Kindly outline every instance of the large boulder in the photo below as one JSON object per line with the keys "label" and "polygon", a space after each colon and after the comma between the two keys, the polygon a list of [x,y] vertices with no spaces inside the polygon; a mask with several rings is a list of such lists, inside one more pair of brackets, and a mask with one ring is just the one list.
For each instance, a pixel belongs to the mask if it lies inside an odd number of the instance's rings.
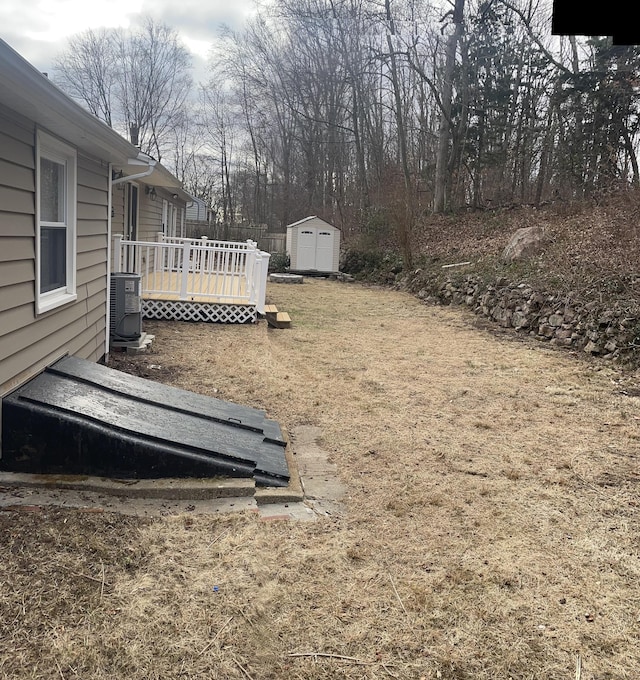
{"label": "large boulder", "polygon": [[542,227],[536,226],[519,229],[514,233],[502,254],[502,260],[507,263],[530,257],[539,253],[542,249],[544,235]]}

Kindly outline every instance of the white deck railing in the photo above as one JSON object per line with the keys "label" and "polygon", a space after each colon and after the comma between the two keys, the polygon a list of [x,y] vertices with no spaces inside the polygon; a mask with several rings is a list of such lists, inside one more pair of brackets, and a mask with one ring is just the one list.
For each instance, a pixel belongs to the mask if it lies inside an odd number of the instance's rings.
{"label": "white deck railing", "polygon": [[209,240],[205,237],[198,239],[167,237],[159,233],[157,242],[127,241],[120,235],[114,236],[114,272],[128,272],[142,275],[142,296],[177,296],[179,300],[197,300],[209,302],[254,304],[259,313],[264,313],[269,254],[259,250],[255,241],[233,242]]}

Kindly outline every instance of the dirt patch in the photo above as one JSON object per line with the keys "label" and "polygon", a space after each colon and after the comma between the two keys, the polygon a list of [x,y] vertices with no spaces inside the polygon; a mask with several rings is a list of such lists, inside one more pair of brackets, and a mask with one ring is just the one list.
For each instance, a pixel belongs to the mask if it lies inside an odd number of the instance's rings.
{"label": "dirt patch", "polygon": [[316,425],[323,433],[320,443],[345,485],[344,514],[308,523],[264,522],[252,512],[216,517],[188,514],[143,520],[109,513],[40,510],[0,513],[0,677],[9,678],[370,678],[514,679],[575,677],[578,663],[582,680],[635,679],[640,662],[637,640],[640,525],[638,519],[638,448],[640,425],[637,376],[546,350],[531,343],[514,343],[472,326],[472,316],[459,309],[427,307],[406,293],[307,278],[302,286],[269,285],[270,300],[293,318],[291,330],[270,330],[264,321],[250,326],[145,322],[145,331],[156,335],[151,349],[141,356],[113,355],[112,365],[181,387],[260,408],[291,431],[298,425]]}

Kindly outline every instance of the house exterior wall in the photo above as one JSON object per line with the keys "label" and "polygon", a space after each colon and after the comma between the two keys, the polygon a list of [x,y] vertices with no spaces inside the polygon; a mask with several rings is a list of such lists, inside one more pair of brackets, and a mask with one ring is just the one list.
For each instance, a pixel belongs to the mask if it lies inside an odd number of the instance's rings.
{"label": "house exterior wall", "polygon": [[[167,201],[167,222],[172,206],[177,207],[176,224],[176,235],[179,237],[183,228],[183,221],[186,203],[180,199],[174,199],[172,190],[159,187],[155,187],[155,197],[146,191],[146,185],[141,182],[132,182],[138,186],[138,206],[137,241],[158,242],[158,233],[167,233],[168,227],[163,224],[164,215],[163,202]],[[125,225],[127,209],[128,182],[122,182],[113,186],[112,195],[112,247],[114,236],[121,235],[126,239],[128,234]],[[147,254],[143,254],[140,265],[144,269],[148,266],[150,270],[154,270],[154,262],[146,260]],[[112,254],[111,270],[114,271],[117,254],[113,247]],[[154,255],[152,251],[148,256],[152,259]]]}
{"label": "house exterior wall", "polygon": [[125,191],[126,183],[119,183],[121,184],[114,185],[112,191],[112,233],[113,235],[117,234],[124,235],[125,203]]}
{"label": "house exterior wall", "polygon": [[[164,199],[168,204],[167,219],[167,223],[165,231],[166,235],[172,235],[180,238],[186,236],[186,222],[185,218],[186,208],[186,202],[178,197],[174,198],[174,192],[171,188],[167,189],[158,187],[156,201],[152,204],[159,213],[158,223],[162,225],[162,204]],[[176,217],[175,234],[169,234],[169,227],[170,213],[172,208],[176,208]],[[155,231],[163,231],[162,226]],[[155,216],[153,219],[156,220]]]}
{"label": "house exterior wall", "polygon": [[37,129],[34,123],[17,116],[5,107],[0,107],[0,398],[62,355],[69,354],[95,361],[104,356],[106,349],[107,234],[108,226],[108,165],[77,153],[77,238],[76,286],[77,300],[36,316],[35,138]]}
{"label": "house exterior wall", "polygon": [[162,232],[162,195],[161,191],[157,191],[157,196],[155,201],[151,200],[149,195],[145,194],[144,188],[141,184],[139,196],[139,207],[138,240],[143,241],[157,241],[158,232]]}
{"label": "house exterior wall", "polygon": [[208,211],[205,201],[194,196],[186,209],[186,220],[192,222],[202,222],[207,223]]}
{"label": "house exterior wall", "polygon": [[[154,200],[145,190],[145,184],[139,182],[138,203],[138,216],[137,241],[157,241],[158,233],[164,231],[163,224],[163,199],[170,205],[178,208],[176,233],[179,237],[182,226],[182,219],[186,205],[185,201],[173,198],[173,191],[156,186],[156,195]],[[126,238],[124,229],[126,210],[127,182],[123,182],[113,186],[112,209],[112,236],[121,235]]]}

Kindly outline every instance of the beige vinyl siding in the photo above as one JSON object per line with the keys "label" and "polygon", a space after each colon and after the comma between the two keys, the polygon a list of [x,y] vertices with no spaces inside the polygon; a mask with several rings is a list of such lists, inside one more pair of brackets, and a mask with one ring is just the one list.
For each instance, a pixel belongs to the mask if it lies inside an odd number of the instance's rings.
{"label": "beige vinyl siding", "polygon": [[[11,295],[0,295],[0,320],[3,312],[20,307],[33,302],[33,295],[34,289],[33,282],[30,280],[12,285]],[[2,327],[2,323],[0,321],[0,327]]]}
{"label": "beige vinyl siding", "polygon": [[2,236],[0,255],[0,262],[9,262],[19,260],[27,260],[33,258],[34,249],[33,246],[33,238],[27,238],[16,236]]}
{"label": "beige vinyl siding", "polygon": [[[78,164],[77,267],[76,290],[78,301],[87,327],[83,333],[74,339],[71,353],[84,358],[96,361],[104,356],[106,349],[106,308],[108,277],[107,247],[108,243],[109,175],[108,166],[79,154]],[[98,229],[102,222],[102,232]]]}
{"label": "beige vinyl siding", "polygon": [[20,166],[4,160],[0,160],[0,184],[6,187],[10,180],[12,185],[17,189],[29,192],[33,190],[34,181],[32,168]]}
{"label": "beige vinyl siding", "polygon": [[[138,209],[137,240],[156,243],[158,239],[158,234],[163,232],[162,221],[162,211],[163,199],[174,205],[178,208],[178,221],[179,219],[179,210],[185,208],[185,203],[172,198],[173,191],[156,186],[156,197],[153,201],[150,195],[145,192],[146,184],[132,182],[138,186]],[[124,182],[115,186],[113,191],[112,206],[113,213],[112,220],[112,237],[125,234],[125,227],[127,183]],[[140,264],[144,272],[147,267],[153,271],[155,264],[154,259],[155,251],[145,251],[141,254]],[[112,240],[112,270],[115,270],[116,252]],[[179,234],[179,223],[176,228]]]}
{"label": "beige vinyl siding", "polygon": [[35,280],[35,157],[34,147],[35,125],[17,120],[6,108],[0,108],[0,396],[5,392],[2,386],[28,367],[28,362],[12,359],[21,346],[14,349],[15,341],[12,337],[14,332],[31,324],[35,318],[34,304]]}
{"label": "beige vinyl siding", "polygon": [[[0,205],[0,238],[14,236],[22,236],[33,228],[34,220],[33,213],[22,214],[13,212],[8,212],[9,204]],[[3,152],[0,148],[0,154]]]}
{"label": "beige vinyl siding", "polygon": [[124,207],[125,203],[124,192],[125,183],[121,183],[113,186],[112,193],[112,207],[111,230],[112,237],[111,250],[111,272],[116,270],[115,262],[117,254],[114,246],[114,237],[117,235],[124,236]]}
{"label": "beige vinyl siding", "polygon": [[138,240],[155,242],[158,238],[158,233],[162,231],[162,199],[167,198],[158,187],[156,201],[152,201],[149,196],[145,194],[144,185],[140,185],[139,198]]}
{"label": "beige vinyl siding", "polygon": [[[145,184],[138,182],[138,217],[137,240],[156,242],[158,238],[158,233],[163,231],[162,224],[162,211],[163,199],[178,208],[177,225],[177,233],[180,229],[180,209],[185,210],[186,202],[172,198],[173,192],[156,186],[156,197],[154,201],[145,191]],[[112,235],[125,235],[124,227],[125,217],[127,182],[115,185],[113,190],[112,207],[113,212],[112,221]]]}
{"label": "beige vinyl siding", "polygon": [[106,235],[104,231],[104,220],[95,220],[87,219],[83,221],[83,232],[85,236],[98,235],[103,235],[106,239]]}
{"label": "beige vinyl siding", "polygon": [[126,183],[121,183],[113,186],[112,197],[112,208],[113,212],[112,223],[112,235],[120,235],[124,236],[125,202],[125,191]]}
{"label": "beige vinyl siding", "polygon": [[79,201],[77,207],[77,217],[78,223],[85,221],[93,222],[94,221],[104,221],[106,224],[107,214],[107,206],[97,205]]}
{"label": "beige vinyl siding", "polygon": [[87,265],[77,274],[77,287],[91,282],[99,281],[104,269],[104,264],[100,262],[94,265]]}
{"label": "beige vinyl siding", "polygon": [[[34,196],[31,192],[21,189],[17,189],[12,187],[0,186],[0,206],[9,206],[12,213],[27,214],[33,214],[35,210],[34,205]],[[8,178],[6,181],[11,182],[12,180]]]}
{"label": "beige vinyl siding", "polygon": [[[157,195],[155,200],[151,200],[150,196],[145,193],[144,186],[140,186],[138,234],[138,240],[156,242],[158,239],[158,234],[162,232],[162,191],[157,189]],[[148,255],[149,260],[147,263],[147,256],[143,254],[141,264],[143,268],[148,267],[151,272],[156,268],[156,257],[162,257],[159,253],[152,251]]]}
{"label": "beige vinyl siding", "polygon": [[0,396],[15,388],[61,356],[70,354],[91,360],[98,360],[105,354],[106,318],[108,187],[108,164],[77,154],[77,271],[76,286],[77,300],[38,316],[35,312],[35,183],[34,163],[35,126],[27,121],[20,120],[4,108],[0,108]]}
{"label": "beige vinyl siding", "polygon": [[[35,274],[35,262],[33,258],[27,261],[13,261],[3,262],[0,266],[0,298],[4,299],[8,298],[10,301],[13,297],[13,286],[25,282],[29,282],[34,290]],[[0,237],[0,248],[3,243]]]}

